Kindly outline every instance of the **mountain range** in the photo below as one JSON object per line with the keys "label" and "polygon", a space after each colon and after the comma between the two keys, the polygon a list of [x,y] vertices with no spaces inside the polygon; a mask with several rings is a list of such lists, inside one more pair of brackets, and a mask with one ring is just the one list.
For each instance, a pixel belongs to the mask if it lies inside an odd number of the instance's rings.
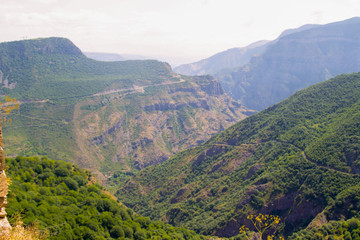
{"label": "mountain range", "polygon": [[268,46],[276,42],[279,38],[283,37],[287,35],[317,27],[318,25],[312,24],[308,24],[295,29],[289,29],[282,32],[278,39],[273,40],[274,41],[264,40],[258,41],[249,45],[245,47],[236,48],[232,48],[222,52],[216,54],[208,58],[193,63],[187,64],[183,64],[174,68],[174,72],[180,74],[193,76],[194,75],[200,75],[215,74],[219,72],[226,71],[243,66],[249,62],[251,58],[262,54],[266,50]]}
{"label": "mountain range", "polygon": [[[285,31],[276,39],[253,49],[255,50],[262,50],[254,54],[246,55],[245,62],[239,62],[237,68],[232,64],[227,64],[236,56],[226,57],[221,59],[215,56],[226,56],[226,52],[220,53],[210,58],[193,64],[175,68],[175,72],[192,74],[203,73],[213,74],[220,82],[227,93],[235,99],[239,100],[245,106],[251,109],[262,110],[286,98],[296,91],[316,83],[326,80],[339,74],[356,72],[360,70],[360,35],[358,34],[360,29],[360,18],[357,17],[343,21],[323,25],[305,25],[297,29],[293,29]],[[210,66],[222,66],[214,72],[209,71],[206,66],[201,65],[204,61]],[[236,57],[245,57],[241,53],[237,53]],[[198,69],[192,72],[191,69]]]}
{"label": "mountain range", "polygon": [[[127,237],[131,239],[212,239],[197,234],[242,239],[239,229],[242,225],[256,232],[248,217],[260,214],[280,216],[280,224],[268,233],[292,239],[356,239],[360,237],[360,131],[360,73],[341,74],[345,72],[358,72],[360,64],[360,17],[324,25],[306,25],[300,28],[285,31],[278,39],[268,42],[260,42],[242,49],[232,49],[189,67],[191,74],[213,73],[216,78],[210,75],[188,76],[173,72],[169,64],[154,60],[111,61],[105,62],[88,58],[70,40],[62,38],[46,38],[0,43],[0,94],[17,98],[21,108],[10,115],[13,121],[11,125],[5,125],[3,131],[6,154],[15,157],[7,160],[13,184],[9,197],[9,214],[13,216],[21,211],[27,224],[38,220],[42,226],[60,231],[59,239],[106,239]],[[89,172],[80,170],[78,166],[92,171],[121,202],[120,206],[103,194],[100,187]],[[122,204],[145,216],[140,216]],[[161,220],[174,226],[168,225],[155,220]],[[76,163],[77,166],[59,160]]]}

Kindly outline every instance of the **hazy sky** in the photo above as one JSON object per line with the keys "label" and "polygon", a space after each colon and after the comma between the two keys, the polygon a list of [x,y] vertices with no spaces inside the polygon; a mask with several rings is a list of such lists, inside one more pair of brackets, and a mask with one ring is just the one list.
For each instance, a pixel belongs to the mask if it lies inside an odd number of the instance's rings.
{"label": "hazy sky", "polygon": [[172,56],[172,63],[190,62],[199,60],[233,47],[241,47],[262,39],[273,40],[284,30],[310,23],[323,24],[346,19],[360,15],[360,0],[210,0],[1,0],[0,7],[0,42],[54,36],[70,38],[83,52],[100,52],[121,53],[158,56],[168,60]]}

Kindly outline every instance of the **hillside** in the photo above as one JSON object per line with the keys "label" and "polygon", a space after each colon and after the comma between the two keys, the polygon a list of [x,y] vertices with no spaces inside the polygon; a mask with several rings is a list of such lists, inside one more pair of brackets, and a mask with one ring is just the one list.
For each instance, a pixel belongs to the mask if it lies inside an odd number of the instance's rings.
{"label": "hillside", "polygon": [[359,200],[356,189],[360,187],[359,131],[360,113],[360,73],[346,75],[341,75],[325,82],[298,92],[282,102],[243,120],[217,135],[202,145],[181,152],[162,164],[144,169],[129,180],[117,191],[116,196],[124,203],[140,213],[155,219],[161,219],[177,226],[185,226],[200,233],[221,236],[235,236],[240,226],[244,224],[251,229],[251,223],[246,219],[246,215],[258,213],[280,215],[282,223],[277,232],[289,235],[312,224],[321,224],[328,221],[359,217]]}
{"label": "hillside", "polygon": [[0,93],[16,97],[21,103],[20,110],[13,114],[13,123],[4,129],[7,155],[40,156],[46,155],[55,159],[71,159],[79,165],[95,172],[112,173],[116,171],[135,171],[149,165],[161,162],[180,150],[196,145],[241,119],[245,117],[248,111],[225,94],[218,82],[210,77],[188,77],[175,74],[167,63],[152,60],[142,61],[100,62],[87,58],[70,40],[61,38],[47,38],[4,43],[0,43],[0,74],[1,84]]}
{"label": "hillside", "polygon": [[49,240],[62,239],[146,239],[206,239],[184,228],[175,228],[158,221],[152,221],[135,213],[117,201],[113,200],[110,196],[103,191],[102,187],[93,182],[93,178],[89,172],[81,170],[77,167],[65,162],[33,157],[26,158],[17,157],[12,159],[6,159],[9,168],[8,173],[12,181],[8,202],[7,212],[10,220],[16,220],[19,216],[26,226],[36,223],[41,231],[49,231]]}
{"label": "hillside", "polygon": [[224,88],[234,99],[241,100],[242,104],[251,109],[262,110],[286,98],[296,91],[316,83],[326,80],[339,74],[357,72],[360,70],[360,18],[353,18],[348,20],[324,25],[314,26],[310,26],[310,29],[305,28],[301,31],[289,32],[267,47],[266,51],[260,55],[251,59],[249,63],[235,70],[215,74],[215,76],[221,83]]}

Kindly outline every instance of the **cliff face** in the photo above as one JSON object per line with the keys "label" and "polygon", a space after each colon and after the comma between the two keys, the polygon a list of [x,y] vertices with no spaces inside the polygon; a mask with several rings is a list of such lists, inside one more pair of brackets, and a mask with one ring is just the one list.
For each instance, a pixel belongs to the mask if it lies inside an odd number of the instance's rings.
{"label": "cliff face", "polygon": [[[0,236],[5,234],[10,231],[11,231],[11,227],[7,219],[7,214],[5,208],[7,205],[8,185],[8,180],[5,173],[5,157],[3,149],[2,123],[2,118],[0,115]],[[1,114],[3,114],[2,110],[1,112],[0,110]]]}
{"label": "cliff face", "polygon": [[225,94],[218,81],[209,76],[192,78],[175,74],[169,64],[153,60],[135,61],[100,62],[85,57],[78,48],[67,39],[59,38],[47,38],[13,42],[0,44],[0,80],[4,83],[0,87],[1,92],[17,98],[22,103],[18,114],[7,132],[8,136],[8,154],[29,155],[44,155],[56,159],[71,159],[81,166],[97,172],[112,173],[116,171],[131,171],[164,161],[173,154],[181,150],[207,140],[211,136],[243,118],[249,113],[238,103]]}
{"label": "cliff face", "polygon": [[[78,156],[79,163],[82,164],[81,158],[85,156],[89,158],[99,155],[103,156],[102,168],[110,172],[114,169],[128,171],[135,168],[141,169],[149,165],[157,164],[164,161],[174,154],[191,146],[195,146],[241,119],[246,117],[247,110],[226,95],[218,82],[210,76],[181,79],[178,83],[150,86],[142,88],[137,85],[137,90],[130,90],[123,94],[118,93],[95,97],[90,100],[79,102],[75,108],[74,119],[77,123],[76,128],[78,143],[91,143],[91,147],[85,148]],[[106,97],[106,102],[100,108],[96,107],[96,103],[104,102]],[[88,109],[99,109],[93,112]]]}

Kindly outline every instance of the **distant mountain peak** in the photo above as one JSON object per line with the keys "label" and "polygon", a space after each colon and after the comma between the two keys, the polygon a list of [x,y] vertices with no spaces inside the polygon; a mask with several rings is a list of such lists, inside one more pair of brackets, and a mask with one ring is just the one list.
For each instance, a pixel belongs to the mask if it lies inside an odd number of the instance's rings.
{"label": "distant mountain peak", "polygon": [[80,49],[73,44],[69,39],[57,37],[52,37],[48,38],[41,38],[26,40],[17,41],[1,43],[0,46],[9,46],[12,52],[38,54],[60,54],[71,55],[84,56]]}
{"label": "distant mountain peak", "polygon": [[227,93],[234,98],[241,101],[244,105],[251,109],[261,110],[284,99],[294,92],[310,85],[323,81],[339,74],[357,72],[360,68],[359,53],[360,43],[359,45],[360,17],[350,19],[338,22],[321,25],[305,25],[296,29],[291,29],[283,32],[279,38],[271,43],[262,54],[251,59],[245,66],[225,72],[219,72],[214,75],[220,82]]}
{"label": "distant mountain peak", "polygon": [[295,33],[300,32],[311,29],[315,28],[321,25],[315,24],[307,24],[302,26],[301,26],[297,28],[289,29],[288,29],[284,31],[280,34],[279,38],[281,38],[288,35]]}

